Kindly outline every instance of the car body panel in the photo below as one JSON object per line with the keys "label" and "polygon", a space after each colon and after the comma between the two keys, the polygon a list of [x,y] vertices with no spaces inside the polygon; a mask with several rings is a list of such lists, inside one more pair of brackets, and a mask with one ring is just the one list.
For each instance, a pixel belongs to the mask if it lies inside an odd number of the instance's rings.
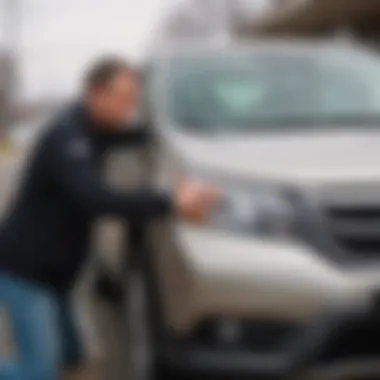
{"label": "car body panel", "polygon": [[[166,322],[177,332],[190,332],[203,318],[221,316],[243,318],[304,322],[337,308],[369,303],[380,287],[380,258],[373,263],[359,262],[348,267],[329,258],[330,253],[296,238],[265,240],[253,235],[247,236],[214,230],[208,227],[183,225],[175,222],[156,223],[151,230],[151,239]],[[206,134],[190,134],[171,125],[163,116],[164,100],[160,88],[163,78],[160,68],[165,64],[165,59],[176,53],[172,50],[157,59],[157,71],[153,71],[153,119],[161,144],[157,158],[156,185],[170,187],[180,176],[191,177],[213,173],[232,180],[250,182],[253,188],[258,184],[276,188],[281,187],[292,188],[314,206],[323,207],[329,204],[347,206],[380,205],[380,128],[374,123],[325,126],[314,125],[307,130],[294,127],[285,128],[280,132],[273,126],[255,133],[235,132],[210,136]],[[314,54],[320,54],[325,47],[300,44],[297,48],[309,50]],[[197,50],[178,49],[180,54],[196,54]],[[199,52],[212,51],[212,48],[199,48]],[[326,52],[335,47],[327,44]]]}
{"label": "car body panel", "polygon": [[162,230],[160,234],[160,247],[156,252],[156,258],[163,299],[166,307],[166,317],[169,324],[180,331],[185,332],[190,330],[206,317],[223,317],[230,318],[304,323],[317,316],[335,309],[357,306],[369,303],[380,288],[380,263],[377,267],[344,269],[324,259],[307,246],[291,241],[276,242],[247,238],[186,226],[177,226],[176,231],[176,243],[163,243]]}

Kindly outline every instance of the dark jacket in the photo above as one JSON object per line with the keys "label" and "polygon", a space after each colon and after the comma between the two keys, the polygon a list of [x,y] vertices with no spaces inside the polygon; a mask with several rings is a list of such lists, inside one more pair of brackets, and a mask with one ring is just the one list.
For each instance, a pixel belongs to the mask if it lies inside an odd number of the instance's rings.
{"label": "dark jacket", "polygon": [[[110,188],[103,181],[101,172],[102,160],[113,139],[95,132],[96,128],[91,122],[83,106],[75,105],[70,107],[57,118],[40,138],[28,162],[20,188],[0,228],[0,271],[5,271],[29,280],[38,282],[62,292],[69,290],[88,253],[88,246],[92,221],[98,216],[106,214],[124,217],[130,220],[154,217],[164,215],[169,212],[171,203],[169,197],[151,189],[141,189],[124,193]],[[141,139],[145,136],[134,132],[124,134],[125,139]]]}

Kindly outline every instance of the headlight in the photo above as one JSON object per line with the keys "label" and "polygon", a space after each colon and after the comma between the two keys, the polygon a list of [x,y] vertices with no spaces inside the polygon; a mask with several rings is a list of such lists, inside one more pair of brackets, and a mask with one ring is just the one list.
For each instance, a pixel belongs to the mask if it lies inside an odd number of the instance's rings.
{"label": "headlight", "polygon": [[222,199],[213,211],[209,222],[212,227],[228,230],[239,233],[253,234],[271,237],[282,237],[293,234],[295,221],[294,211],[290,203],[281,195],[274,190],[266,189],[261,189],[243,190],[230,188],[222,190],[223,195]]}
{"label": "headlight", "polygon": [[291,203],[281,191],[277,189],[260,185],[234,184],[230,185],[228,181],[215,181],[205,180],[203,176],[201,181],[212,184],[222,195],[221,199],[212,211],[210,217],[202,223],[206,226],[212,228],[251,235],[280,238],[295,235],[295,211]]}

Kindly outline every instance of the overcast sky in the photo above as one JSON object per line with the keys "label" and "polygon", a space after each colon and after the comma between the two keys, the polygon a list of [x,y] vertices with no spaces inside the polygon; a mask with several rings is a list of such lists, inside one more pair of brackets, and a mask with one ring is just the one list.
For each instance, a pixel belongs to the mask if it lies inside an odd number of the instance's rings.
{"label": "overcast sky", "polygon": [[[155,27],[159,19],[169,10],[175,0],[0,0],[0,4],[4,6],[6,1],[18,1],[21,6],[21,22],[22,26],[20,44],[23,91],[23,97],[54,96],[75,91],[78,76],[87,63],[100,54],[107,53],[119,53],[134,59],[140,58],[149,40],[153,37],[151,32]],[[5,20],[3,16],[0,31],[0,41],[4,42],[4,34]]]}
{"label": "overcast sky", "polygon": [[[154,37],[158,24],[170,11],[175,6],[186,0],[0,0],[0,42],[4,43],[4,30],[6,26],[5,5],[10,2],[20,5],[21,23],[20,44],[22,83],[23,87],[22,92],[24,98],[30,98],[52,96],[71,93],[77,89],[78,78],[86,64],[97,56],[104,53],[120,53],[135,59],[141,58],[145,49]],[[241,0],[250,3],[264,4],[267,0]]]}

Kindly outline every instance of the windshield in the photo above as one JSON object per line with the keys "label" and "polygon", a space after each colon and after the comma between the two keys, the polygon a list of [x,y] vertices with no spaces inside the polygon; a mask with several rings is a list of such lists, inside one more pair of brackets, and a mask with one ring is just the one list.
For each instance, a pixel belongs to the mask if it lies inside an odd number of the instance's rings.
{"label": "windshield", "polygon": [[170,64],[167,90],[168,112],[171,121],[180,126],[191,128],[211,128],[216,129],[257,128],[261,126],[294,124],[309,125],[317,123],[334,124],[361,121],[380,122],[380,61],[368,56],[358,53],[337,52],[333,54],[329,51],[325,54],[297,53],[237,55],[173,59]]}

